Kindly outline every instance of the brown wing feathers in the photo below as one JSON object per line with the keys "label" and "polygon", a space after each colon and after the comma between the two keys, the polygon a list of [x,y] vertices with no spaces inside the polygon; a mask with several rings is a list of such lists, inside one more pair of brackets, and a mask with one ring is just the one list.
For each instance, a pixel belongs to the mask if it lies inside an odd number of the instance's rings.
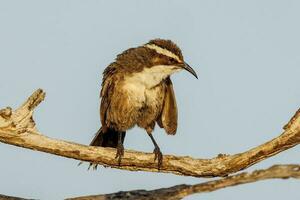
{"label": "brown wing feathers", "polygon": [[174,92],[172,83],[170,78],[168,77],[165,82],[166,86],[166,92],[165,96],[164,103],[160,119],[157,121],[160,127],[164,128],[167,133],[168,134],[175,135],[177,130],[177,123],[178,117],[177,106]]}

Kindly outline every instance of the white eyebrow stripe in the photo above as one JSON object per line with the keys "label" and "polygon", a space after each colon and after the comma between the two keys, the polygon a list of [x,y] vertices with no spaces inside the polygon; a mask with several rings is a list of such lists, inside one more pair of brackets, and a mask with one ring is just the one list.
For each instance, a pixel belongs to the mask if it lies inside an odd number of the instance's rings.
{"label": "white eyebrow stripe", "polygon": [[146,44],[145,47],[147,47],[147,48],[155,50],[157,53],[170,57],[175,59],[179,62],[181,62],[181,61],[178,56],[173,53],[172,52],[167,50],[167,49],[162,48],[154,44]]}

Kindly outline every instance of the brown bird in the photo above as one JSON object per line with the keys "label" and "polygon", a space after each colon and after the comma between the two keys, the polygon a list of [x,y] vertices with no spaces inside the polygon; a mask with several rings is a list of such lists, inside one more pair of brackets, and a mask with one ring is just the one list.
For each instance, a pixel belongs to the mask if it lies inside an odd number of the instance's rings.
{"label": "brown bird", "polygon": [[178,46],[170,40],[155,39],[150,41],[146,44],[135,48],[131,48],[118,55],[115,61],[108,66],[104,71],[102,84],[100,114],[102,126],[97,133],[90,144],[91,146],[111,147],[117,149],[116,156],[120,165],[124,150],[123,144],[126,132],[136,125],[146,130],[154,145],[154,161],[158,159],[158,168],[161,168],[163,156],[152,134],[156,123],[162,128],[164,128],[167,134],[175,135],[177,128],[177,107],[174,92],[170,75],[183,69],[191,73],[197,78],[196,72],[184,61],[182,53]]}

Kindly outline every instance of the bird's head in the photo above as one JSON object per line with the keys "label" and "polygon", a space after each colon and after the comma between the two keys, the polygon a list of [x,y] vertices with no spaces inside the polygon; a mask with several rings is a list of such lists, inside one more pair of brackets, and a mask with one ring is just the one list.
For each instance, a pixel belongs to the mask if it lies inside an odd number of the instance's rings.
{"label": "bird's head", "polygon": [[154,39],[143,45],[135,48],[131,48],[123,52],[117,56],[116,63],[118,64],[120,71],[130,74],[127,78],[131,81],[135,82],[139,82],[145,85],[150,88],[155,86],[168,77],[174,73],[182,70],[186,70],[198,78],[196,72],[184,61],[182,53],[178,46],[170,40]]}
{"label": "bird's head", "polygon": [[187,64],[184,60],[182,53],[180,49],[175,43],[170,40],[159,39],[155,39],[150,41],[146,44],[144,46],[150,53],[151,65],[148,66],[155,72],[157,68],[157,71],[164,71],[167,73],[173,74],[174,72],[181,71],[182,69],[186,70],[191,73],[191,74],[197,78],[198,78],[196,73],[192,67]]}

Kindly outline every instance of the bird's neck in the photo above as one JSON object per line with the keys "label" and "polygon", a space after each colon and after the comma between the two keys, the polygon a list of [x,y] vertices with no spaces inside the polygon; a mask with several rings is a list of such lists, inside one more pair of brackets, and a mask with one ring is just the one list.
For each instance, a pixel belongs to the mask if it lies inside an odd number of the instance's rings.
{"label": "bird's neck", "polygon": [[148,89],[152,88],[158,85],[159,84],[166,78],[172,74],[176,72],[180,71],[180,69],[169,67],[171,66],[158,65],[150,68],[145,68],[140,72],[136,72],[132,73],[129,77],[126,77],[126,82],[134,84],[138,84],[143,86]]}

